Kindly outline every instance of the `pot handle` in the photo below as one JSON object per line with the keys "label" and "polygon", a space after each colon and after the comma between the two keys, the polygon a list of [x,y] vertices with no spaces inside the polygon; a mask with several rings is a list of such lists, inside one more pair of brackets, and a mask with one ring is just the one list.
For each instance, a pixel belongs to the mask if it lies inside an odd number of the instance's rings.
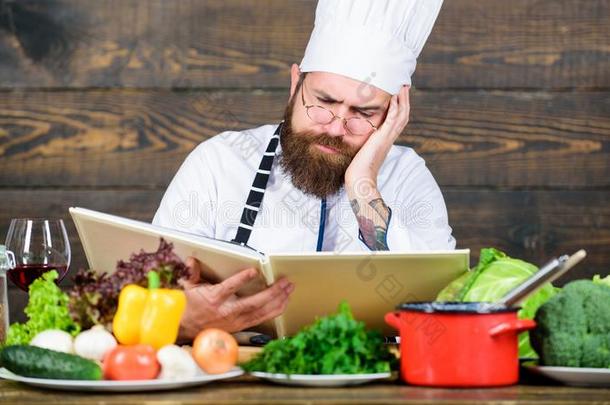
{"label": "pot handle", "polygon": [[400,331],[401,325],[399,314],[395,312],[390,312],[385,314],[384,319],[387,324],[391,326]]}
{"label": "pot handle", "polygon": [[493,337],[506,333],[512,332],[519,333],[528,330],[532,329],[536,326],[536,322],[532,320],[526,319],[515,319],[509,321],[503,322],[493,327],[489,330],[489,334]]}

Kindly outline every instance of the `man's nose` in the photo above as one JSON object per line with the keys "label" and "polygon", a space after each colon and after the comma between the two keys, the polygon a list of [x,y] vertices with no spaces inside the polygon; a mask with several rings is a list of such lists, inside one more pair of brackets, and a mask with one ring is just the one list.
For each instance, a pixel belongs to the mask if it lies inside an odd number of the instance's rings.
{"label": "man's nose", "polygon": [[333,136],[344,136],[346,135],[346,131],[344,123],[344,119],[336,115],[332,122],[326,125],[325,130],[328,135]]}

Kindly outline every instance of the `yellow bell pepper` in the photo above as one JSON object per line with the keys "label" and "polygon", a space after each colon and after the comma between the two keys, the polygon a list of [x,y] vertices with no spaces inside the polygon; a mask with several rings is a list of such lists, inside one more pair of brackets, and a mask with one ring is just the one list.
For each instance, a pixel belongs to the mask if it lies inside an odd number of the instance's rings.
{"label": "yellow bell pepper", "polygon": [[119,342],[124,345],[143,344],[148,344],[157,349],[169,344],[173,344],[176,340],[181,318],[186,306],[186,298],[184,292],[180,290],[166,289],[159,288],[160,282],[158,273],[151,270],[148,274],[148,289],[132,284],[125,286],[120,292],[117,311],[113,319],[113,333]]}

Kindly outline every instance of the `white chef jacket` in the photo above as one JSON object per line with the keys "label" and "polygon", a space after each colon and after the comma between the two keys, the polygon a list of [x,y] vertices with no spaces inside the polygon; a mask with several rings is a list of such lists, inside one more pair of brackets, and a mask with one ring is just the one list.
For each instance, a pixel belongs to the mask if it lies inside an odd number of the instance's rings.
{"label": "white chef jacket", "polygon": [[[265,125],[251,130],[224,132],[201,143],[188,155],[166,191],[153,220],[154,224],[218,239],[230,241],[235,237],[247,196],[264,152],[278,125]],[[370,249],[359,237],[359,226],[343,187],[337,194],[327,197],[326,223],[321,227],[321,200],[305,194],[295,187],[275,158],[260,210],[247,245],[264,253],[317,251],[319,234],[323,234],[322,251],[356,252]],[[382,198],[392,211],[387,233],[387,247],[393,251],[417,251],[454,249],[456,243],[449,225],[446,207],[439,187],[422,159],[411,148],[393,145],[380,169],[377,185]],[[277,145],[277,154],[281,153],[281,145]]]}

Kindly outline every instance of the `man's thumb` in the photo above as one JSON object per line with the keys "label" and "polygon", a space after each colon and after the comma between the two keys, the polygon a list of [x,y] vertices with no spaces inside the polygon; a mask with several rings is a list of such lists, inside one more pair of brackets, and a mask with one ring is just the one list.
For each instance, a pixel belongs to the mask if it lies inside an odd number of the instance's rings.
{"label": "man's thumb", "polygon": [[194,257],[190,256],[186,260],[186,265],[188,270],[188,274],[189,274],[188,278],[185,282],[185,286],[193,286],[199,284],[201,279],[201,265],[198,259]]}

